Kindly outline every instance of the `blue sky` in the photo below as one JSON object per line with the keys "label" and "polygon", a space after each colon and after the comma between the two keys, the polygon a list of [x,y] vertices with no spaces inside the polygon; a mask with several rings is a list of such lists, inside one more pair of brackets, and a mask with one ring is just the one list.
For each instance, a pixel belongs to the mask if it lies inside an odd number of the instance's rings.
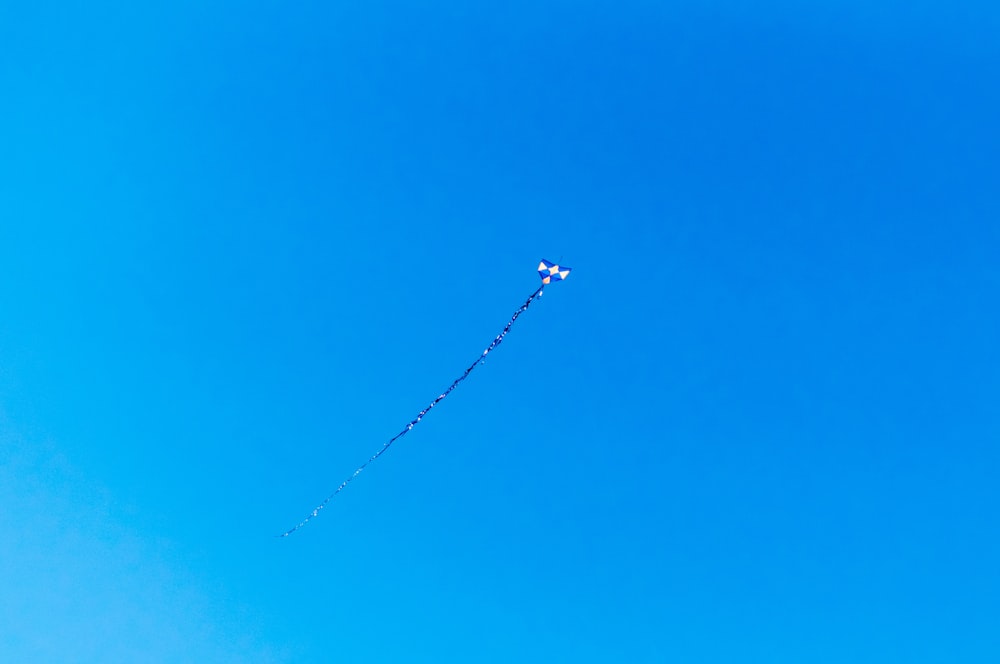
{"label": "blue sky", "polygon": [[[452,3],[0,3],[0,660],[43,662],[379,662],[995,662],[1000,655],[998,335],[1000,13],[992,3],[872,3]],[[276,539],[461,373],[538,283],[533,268],[543,256],[576,268],[567,282],[548,288],[489,361],[300,533]]]}

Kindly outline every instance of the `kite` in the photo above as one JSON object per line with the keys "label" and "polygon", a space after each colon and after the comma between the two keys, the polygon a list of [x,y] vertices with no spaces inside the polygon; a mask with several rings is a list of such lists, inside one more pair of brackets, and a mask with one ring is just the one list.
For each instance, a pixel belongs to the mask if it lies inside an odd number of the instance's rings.
{"label": "kite", "polygon": [[413,429],[432,409],[449,395],[476,367],[484,362],[489,354],[501,343],[519,316],[524,313],[535,299],[541,297],[545,286],[552,282],[566,279],[572,269],[542,259],[538,267],[538,272],[543,284],[529,296],[525,301],[513,314],[502,330],[474,362],[440,394],[413,418],[401,431],[384,443],[382,447],[357,468],[328,496],[318,505],[298,524],[277,537],[287,537],[297,530],[301,528],[320,513],[334,497],[338,494],[369,465],[387,451],[392,444]]}

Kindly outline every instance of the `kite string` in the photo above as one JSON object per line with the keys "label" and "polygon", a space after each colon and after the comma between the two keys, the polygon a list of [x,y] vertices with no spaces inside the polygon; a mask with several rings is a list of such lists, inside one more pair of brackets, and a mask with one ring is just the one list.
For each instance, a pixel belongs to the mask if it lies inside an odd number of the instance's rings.
{"label": "kite string", "polygon": [[536,297],[542,297],[543,285],[530,295],[527,299],[513,314],[503,329],[475,361],[465,369],[464,373],[453,381],[449,387],[439,395],[398,433],[390,439],[349,476],[307,516],[295,526],[278,536],[287,537],[317,516],[322,509],[370,464],[383,454],[393,443],[411,430],[417,424],[439,403],[444,399],[480,364],[484,363],[489,353],[499,346],[519,316],[527,310]]}

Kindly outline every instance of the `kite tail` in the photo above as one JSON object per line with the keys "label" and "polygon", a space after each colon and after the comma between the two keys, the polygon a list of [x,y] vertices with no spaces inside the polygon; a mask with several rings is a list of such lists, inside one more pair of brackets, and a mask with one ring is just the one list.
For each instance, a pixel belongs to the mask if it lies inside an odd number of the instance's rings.
{"label": "kite tail", "polygon": [[525,312],[536,298],[543,295],[544,284],[530,295],[527,299],[513,314],[503,329],[475,361],[443,392],[439,395],[399,432],[389,440],[375,453],[349,476],[307,516],[295,526],[277,537],[286,537],[302,527],[321,512],[334,497],[338,494],[368,466],[389,449],[392,444],[407,433],[427,415],[434,407],[448,396],[461,382],[465,380],[478,365],[484,362],[489,353],[499,346],[519,316]]}

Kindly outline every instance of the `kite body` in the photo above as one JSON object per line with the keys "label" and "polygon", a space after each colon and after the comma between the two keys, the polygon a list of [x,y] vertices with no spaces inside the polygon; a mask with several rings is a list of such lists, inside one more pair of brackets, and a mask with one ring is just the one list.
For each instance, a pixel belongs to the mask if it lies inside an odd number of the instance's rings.
{"label": "kite body", "polygon": [[542,259],[538,267],[538,271],[544,285],[546,285],[554,281],[560,281],[566,279],[572,269],[565,266],[561,267],[544,259]]}
{"label": "kite body", "polygon": [[398,433],[389,440],[374,454],[348,477],[321,503],[302,521],[284,533],[279,537],[287,537],[315,517],[325,508],[332,498],[339,493],[370,464],[385,452],[397,440],[406,434],[417,424],[439,403],[444,399],[480,364],[484,362],[488,354],[494,350],[502,341],[520,315],[525,312],[533,301],[542,294],[544,287],[552,282],[564,280],[571,272],[571,268],[557,265],[542,258],[538,270],[543,285],[536,289],[515,312],[502,330],[476,360],[443,392],[439,395]]}

